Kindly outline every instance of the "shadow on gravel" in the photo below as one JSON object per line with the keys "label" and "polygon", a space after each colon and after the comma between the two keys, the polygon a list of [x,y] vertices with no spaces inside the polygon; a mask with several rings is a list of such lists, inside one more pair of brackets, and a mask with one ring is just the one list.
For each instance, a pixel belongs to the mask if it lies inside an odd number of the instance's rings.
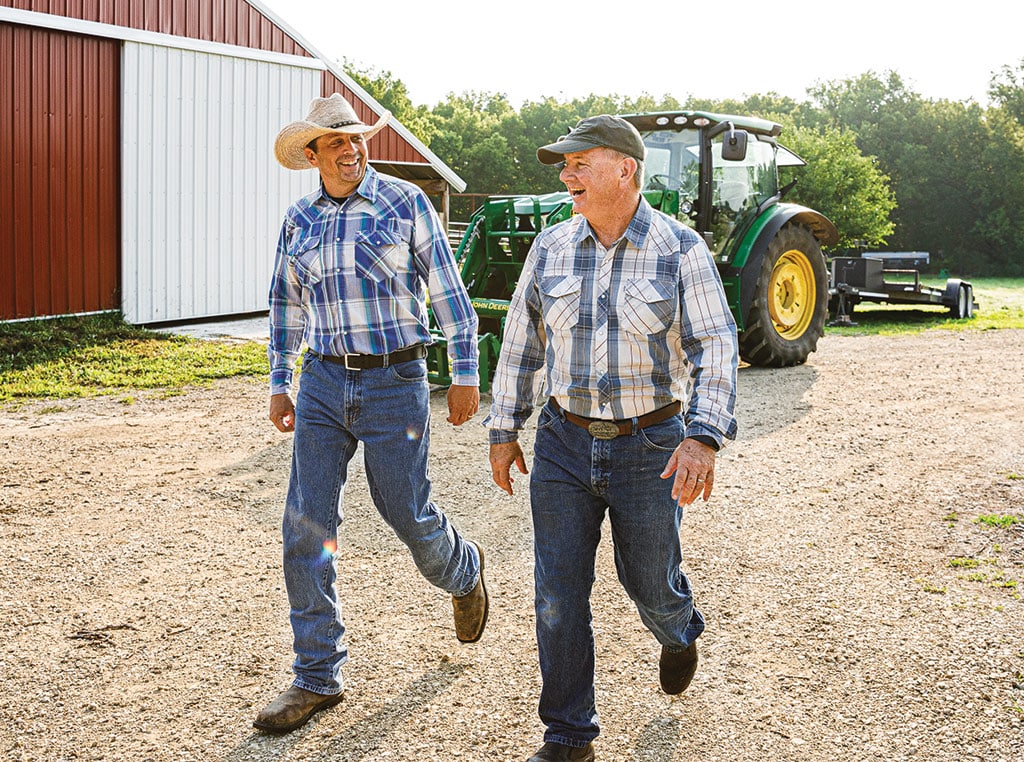
{"label": "shadow on gravel", "polygon": [[632,762],[672,762],[675,758],[680,736],[682,732],[680,721],[674,718],[662,717],[655,717],[644,728],[637,740]]}
{"label": "shadow on gravel", "polygon": [[749,440],[769,435],[790,425],[806,415],[811,406],[803,399],[818,378],[817,369],[807,364],[782,368],[768,368],[743,366],[739,369],[736,413],[739,425],[738,440]]}
{"label": "shadow on gravel", "polygon": [[[452,662],[445,662],[435,669],[424,674],[409,684],[405,691],[377,712],[352,725],[337,732],[316,753],[317,759],[328,759],[334,762],[358,762],[375,759],[380,748],[387,743],[392,730],[420,712],[440,695],[446,692],[466,669],[468,665]],[[260,760],[276,760],[293,752],[298,752],[306,734],[301,729],[285,736],[273,736],[255,732],[239,744],[226,758],[229,762],[250,762]],[[310,720],[310,728],[318,722],[319,715]],[[338,708],[344,710],[344,701]]]}

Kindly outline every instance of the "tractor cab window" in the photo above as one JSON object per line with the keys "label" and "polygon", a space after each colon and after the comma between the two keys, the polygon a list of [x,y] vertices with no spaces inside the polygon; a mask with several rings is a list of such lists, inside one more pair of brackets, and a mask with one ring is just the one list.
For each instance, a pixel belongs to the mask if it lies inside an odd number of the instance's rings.
{"label": "tractor cab window", "polygon": [[711,224],[714,254],[722,253],[731,235],[741,234],[752,220],[760,203],[775,194],[777,187],[777,177],[775,165],[775,149],[772,144],[753,139],[749,141],[745,158],[740,161],[730,161],[722,159],[722,146],[724,134],[716,137],[712,143],[712,195]]}
{"label": "tractor cab window", "polygon": [[700,133],[693,129],[679,131],[656,131],[645,133],[643,137],[647,151],[644,176],[644,191],[657,191],[662,190],[675,191],[679,193],[680,219],[690,224],[687,212],[697,203],[699,184]]}

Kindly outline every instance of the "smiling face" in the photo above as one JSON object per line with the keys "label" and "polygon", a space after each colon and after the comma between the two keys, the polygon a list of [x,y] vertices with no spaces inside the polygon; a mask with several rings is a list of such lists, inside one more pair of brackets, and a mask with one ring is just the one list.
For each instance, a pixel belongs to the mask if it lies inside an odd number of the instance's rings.
{"label": "smiling face", "polygon": [[368,158],[367,145],[362,134],[329,133],[316,139],[312,145],[316,148],[305,147],[305,154],[311,165],[319,170],[327,195],[341,198],[351,195],[362,181],[366,169]]}
{"label": "smiling face", "polygon": [[581,152],[565,154],[565,165],[558,176],[569,192],[573,202],[573,211],[585,217],[594,229],[604,229],[611,223],[617,224],[624,214],[631,218],[636,209],[637,192],[632,178],[638,166],[635,160],[608,148],[600,147]]}

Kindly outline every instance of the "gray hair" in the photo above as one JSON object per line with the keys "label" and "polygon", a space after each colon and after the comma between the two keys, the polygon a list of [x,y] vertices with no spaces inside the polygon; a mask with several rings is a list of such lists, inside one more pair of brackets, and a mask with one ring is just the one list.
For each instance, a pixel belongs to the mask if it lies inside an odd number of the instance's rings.
{"label": "gray hair", "polygon": [[637,164],[637,168],[634,174],[633,179],[634,184],[637,189],[641,190],[643,186],[644,168],[644,162],[615,149],[608,149],[617,155],[620,159],[624,159],[628,158],[634,160]]}
{"label": "gray hair", "polygon": [[644,171],[644,162],[639,160],[634,159],[637,163],[637,169],[634,175],[634,183],[637,189],[642,189],[643,185]]}

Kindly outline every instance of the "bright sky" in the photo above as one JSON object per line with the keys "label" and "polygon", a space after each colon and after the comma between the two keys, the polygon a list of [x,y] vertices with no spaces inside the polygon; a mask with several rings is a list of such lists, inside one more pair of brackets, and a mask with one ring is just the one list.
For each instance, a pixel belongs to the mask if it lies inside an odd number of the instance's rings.
{"label": "bright sky", "polygon": [[525,101],[551,96],[561,101],[585,95],[673,95],[685,105],[688,98],[726,99],[774,92],[804,101],[807,89],[817,83],[852,78],[868,71],[897,71],[908,88],[930,99],[973,100],[986,106],[990,77],[1007,65],[1016,69],[1024,58],[1024,4],[1019,0],[977,0],[967,3],[934,3],[921,0],[802,0],[774,3],[753,0],[726,0],[701,4],[684,0],[636,0],[579,3],[562,0],[387,0],[357,4],[334,0],[262,0],[330,60],[347,58],[363,70],[389,71],[406,85],[413,103],[434,106],[450,92],[503,92],[517,109]]}

